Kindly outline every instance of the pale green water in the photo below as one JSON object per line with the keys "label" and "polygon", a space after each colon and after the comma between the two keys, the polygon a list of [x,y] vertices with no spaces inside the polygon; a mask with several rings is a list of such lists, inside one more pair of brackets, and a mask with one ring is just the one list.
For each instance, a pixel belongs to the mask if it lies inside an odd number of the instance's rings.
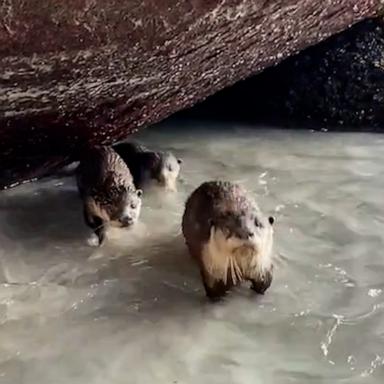
{"label": "pale green water", "polygon": [[[159,195],[154,192],[145,196],[141,222],[132,232],[115,232],[112,240],[101,250],[87,247],[88,232],[82,221],[81,208],[72,179],[52,180],[23,186],[0,194],[0,384],[41,384],[194,383],[205,384],[248,383],[252,384],[319,383],[384,383],[384,210],[383,201],[384,179],[384,136],[369,134],[340,134],[236,128],[201,126],[188,130],[164,126],[144,132],[136,137],[151,146],[171,149],[185,160],[178,194]],[[263,210],[276,216],[275,250],[277,255],[275,281],[265,297],[255,297],[245,288],[233,293],[220,306],[206,303],[198,273],[189,258],[180,235],[180,221],[184,202],[188,194],[203,181],[213,178],[225,178],[243,183],[256,194]]]}

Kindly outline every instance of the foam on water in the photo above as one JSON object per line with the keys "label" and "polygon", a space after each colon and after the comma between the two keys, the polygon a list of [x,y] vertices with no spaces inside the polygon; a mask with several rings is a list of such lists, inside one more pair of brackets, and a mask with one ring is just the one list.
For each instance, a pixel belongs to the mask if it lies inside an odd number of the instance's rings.
{"label": "foam on water", "polygon": [[[341,134],[270,130],[254,130],[244,127],[202,126],[174,127],[164,125],[141,133],[136,137],[149,146],[172,150],[185,160],[178,194],[155,191],[145,194],[140,224],[130,231],[115,230],[103,249],[89,247],[86,240],[90,233],[83,223],[80,203],[72,179],[47,180],[3,192],[0,196],[0,384],[37,383],[41,384],[188,383],[212,384],[243,383],[382,383],[384,378],[384,273],[383,241],[384,237],[384,136],[370,134]],[[263,210],[276,216],[275,251],[277,255],[275,278],[271,288],[264,297],[256,297],[246,288],[232,292],[223,303],[215,305],[206,302],[197,270],[187,253],[179,230],[184,202],[189,193],[204,180],[223,178],[242,183],[255,194]]]}

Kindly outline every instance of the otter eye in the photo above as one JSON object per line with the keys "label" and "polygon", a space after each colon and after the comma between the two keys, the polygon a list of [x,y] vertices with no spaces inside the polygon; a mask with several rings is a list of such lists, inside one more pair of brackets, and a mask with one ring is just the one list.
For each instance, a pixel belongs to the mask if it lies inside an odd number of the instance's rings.
{"label": "otter eye", "polygon": [[173,170],[172,166],[170,165],[168,165],[167,168],[171,173]]}
{"label": "otter eye", "polygon": [[261,221],[258,220],[258,218],[255,218],[254,223],[256,227],[261,228],[263,227],[263,223],[262,225]]}
{"label": "otter eye", "polygon": [[136,203],[131,203],[131,205],[130,205],[132,209],[136,209],[137,205]]}

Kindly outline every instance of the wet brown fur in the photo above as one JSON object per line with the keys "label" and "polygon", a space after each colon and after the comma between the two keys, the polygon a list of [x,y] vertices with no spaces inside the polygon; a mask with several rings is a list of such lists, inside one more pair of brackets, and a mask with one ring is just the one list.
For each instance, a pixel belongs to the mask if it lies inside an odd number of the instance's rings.
{"label": "wet brown fur", "polygon": [[191,194],[186,203],[185,211],[183,216],[182,229],[186,242],[188,248],[192,257],[197,261],[200,270],[203,283],[207,296],[212,299],[217,299],[223,296],[232,287],[238,283],[247,280],[251,282],[251,288],[257,293],[262,294],[268,289],[271,284],[273,276],[273,266],[272,262],[260,273],[251,268],[246,267],[244,271],[236,271],[236,268],[228,268],[226,275],[226,280],[219,278],[213,273],[209,271],[203,256],[203,251],[210,238],[212,225],[219,227],[229,218],[234,220],[234,229],[236,226],[236,218],[240,218],[247,212],[255,212],[255,216],[258,220],[262,220],[264,225],[272,225],[274,218],[267,218],[263,216],[253,199],[249,198],[242,187],[233,183],[217,181],[204,183]]}
{"label": "wet brown fur", "polygon": [[173,154],[169,152],[153,151],[142,145],[132,142],[123,142],[113,146],[114,150],[118,153],[128,166],[132,173],[134,183],[137,188],[145,188],[149,181],[154,180],[166,187],[170,182],[169,176],[164,176],[164,172],[162,172],[162,168],[168,163],[173,167],[173,177],[177,177],[180,170],[181,159],[176,159]]}
{"label": "wet brown fur", "polygon": [[111,147],[102,146],[92,148],[87,151],[81,160],[76,172],[77,183],[80,195],[83,200],[84,206],[84,217],[88,226],[92,228],[98,237],[100,245],[104,241],[105,237],[105,225],[113,220],[119,226],[124,226],[119,221],[119,217],[126,194],[136,194],[137,192],[133,183],[133,179],[128,167],[118,154]]}

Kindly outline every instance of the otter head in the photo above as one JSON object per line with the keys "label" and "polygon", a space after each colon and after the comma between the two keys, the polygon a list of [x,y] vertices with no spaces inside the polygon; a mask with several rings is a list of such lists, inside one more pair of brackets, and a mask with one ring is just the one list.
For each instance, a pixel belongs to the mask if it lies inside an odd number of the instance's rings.
{"label": "otter head", "polygon": [[172,191],[176,191],[176,182],[179,175],[182,162],[182,160],[175,157],[172,153],[168,152],[163,152],[159,153],[154,153],[153,162],[153,166],[151,167],[152,173],[152,178],[156,180],[162,186]]}
{"label": "otter head", "polygon": [[215,236],[226,249],[231,252],[235,252],[238,250],[247,249],[257,254],[266,253],[269,255],[272,247],[274,217],[265,218],[258,210],[248,210],[239,212],[226,212],[215,219],[211,221],[211,232],[215,233]]}
{"label": "otter head", "polygon": [[141,201],[142,191],[131,187],[117,186],[108,188],[105,193],[96,195],[95,202],[97,206],[98,216],[108,221],[113,225],[119,227],[129,227],[136,223],[139,217],[142,203]]}
{"label": "otter head", "polygon": [[135,224],[138,220],[141,210],[142,202],[141,198],[142,194],[142,190],[138,189],[128,189],[123,193],[119,202],[117,205],[115,213],[115,218],[114,220],[118,222],[121,227],[129,227]]}

